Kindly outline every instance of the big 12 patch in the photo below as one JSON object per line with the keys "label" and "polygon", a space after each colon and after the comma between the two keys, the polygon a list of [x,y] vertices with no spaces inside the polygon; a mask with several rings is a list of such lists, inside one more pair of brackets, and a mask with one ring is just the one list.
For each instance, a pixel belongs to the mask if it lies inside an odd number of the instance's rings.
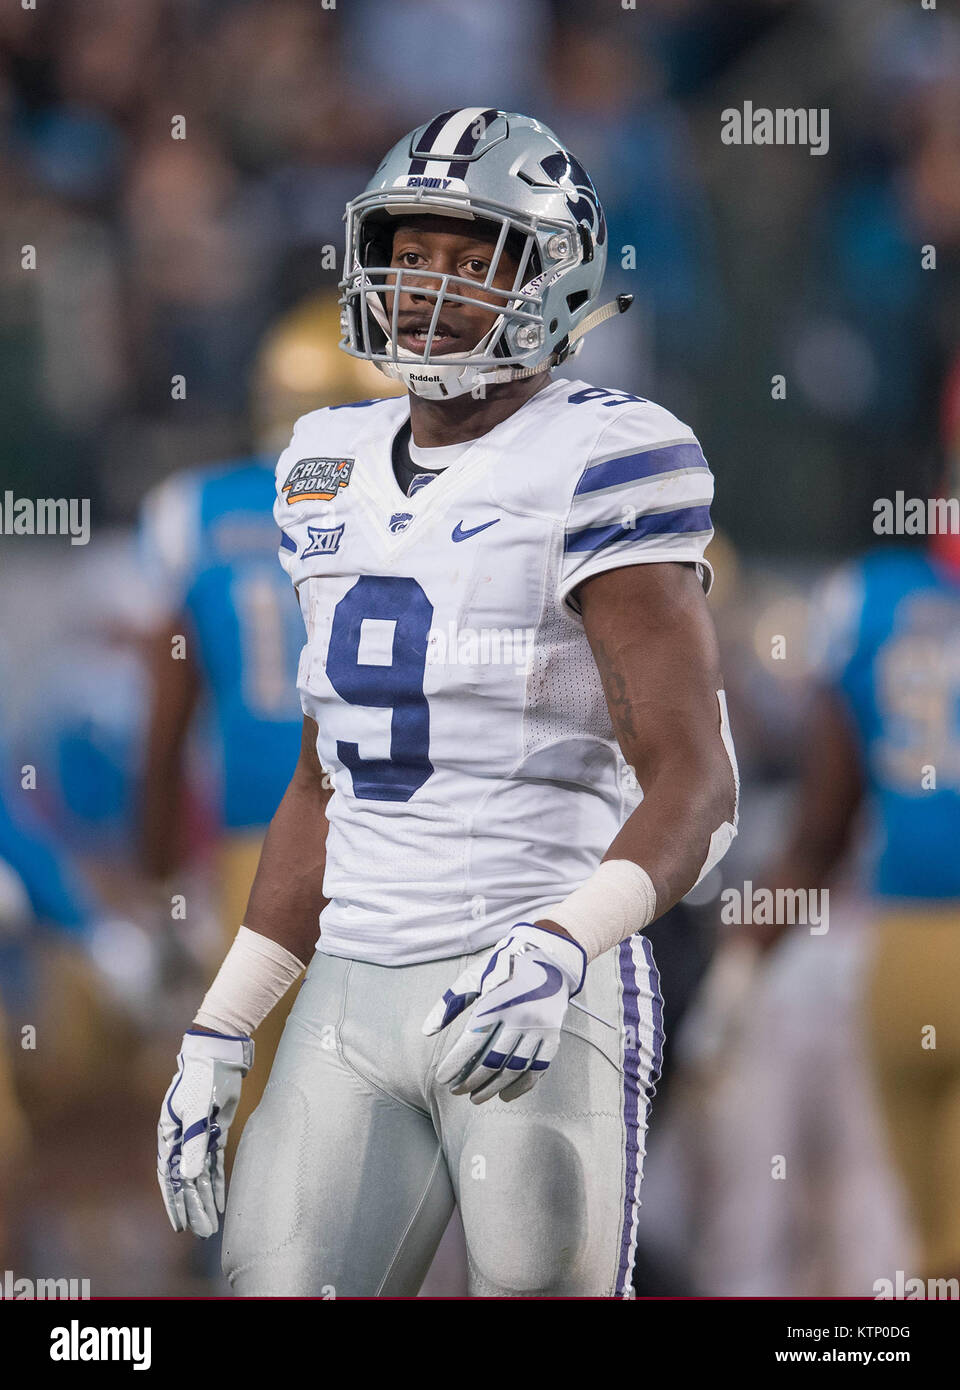
{"label": "big 12 patch", "polygon": [[315,500],[330,501],[349,484],[355,462],[353,458],[308,457],[298,460],[291,470],[281,490],[287,494],[286,499],[289,506],[300,500]]}

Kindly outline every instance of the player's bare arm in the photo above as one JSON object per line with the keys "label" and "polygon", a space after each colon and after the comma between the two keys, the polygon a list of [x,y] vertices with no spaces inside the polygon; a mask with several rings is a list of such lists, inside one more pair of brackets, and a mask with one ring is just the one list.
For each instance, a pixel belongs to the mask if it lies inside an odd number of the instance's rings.
{"label": "player's bare arm", "polygon": [[[774,890],[803,884],[818,888],[827,884],[849,847],[864,792],[864,777],[854,729],[839,697],[828,688],[820,688],[814,697],[807,723],[800,789],[789,834],[780,857],[764,877],[764,885]],[[761,951],[773,947],[790,928],[784,923],[754,923],[743,930]]]}
{"label": "player's bare arm", "polygon": [[716,693],[723,688],[716,637],[703,590],[693,565],[660,563],[621,568],[589,578],[578,589],[584,625],[602,680],[619,745],[645,797],[622,827],[603,859],[628,859],[644,867],[654,883],[659,916],[689,891],[699,876],[717,826],[735,821],[736,789],[732,765],[720,735],[720,710]]}
{"label": "player's bare arm", "polygon": [[829,878],[848,848],[855,820],[863,795],[863,775],[851,723],[838,697],[824,688],[815,697],[807,727],[806,748],[799,798],[790,833],[780,861],[773,871],[774,876],[785,883],[819,885]]}
{"label": "player's bare arm", "polygon": [[184,631],[183,617],[175,617],[151,635],[148,656],[150,697],[144,773],[143,802],[140,830],[140,855],[144,870],[152,879],[163,879],[175,869],[180,849],[176,837],[176,827],[180,826],[183,797],[183,757],[186,735],[197,704],[200,688],[199,673],[188,648],[182,660],[172,659],[172,644],[176,636]]}
{"label": "player's bare arm", "polygon": [[304,716],[300,755],[286,792],[267,831],[244,922],[251,929],[277,942],[304,963],[310,960],[317,939],[319,915],[327,901],[322,892],[327,828],[326,809],[332,791],[316,753],[317,727],[314,720]]}

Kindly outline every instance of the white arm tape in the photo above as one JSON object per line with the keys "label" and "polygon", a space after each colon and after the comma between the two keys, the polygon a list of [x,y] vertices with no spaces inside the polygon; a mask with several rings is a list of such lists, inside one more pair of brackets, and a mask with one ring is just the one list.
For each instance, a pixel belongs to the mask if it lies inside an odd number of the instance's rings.
{"label": "white arm tape", "polygon": [[273,939],[241,926],[194,1020],[199,1025],[221,1032],[250,1035],[306,968],[299,959]]}
{"label": "white arm tape", "polygon": [[725,855],[738,831],[740,788],[739,772],[726,703],[725,691],[721,689],[716,692],[720,711],[720,732],[722,741],[730,763],[734,781],[735,796],[733,822],[724,822],[712,833],[707,856],[701,868],[694,887],[698,885]]}
{"label": "white arm tape", "polygon": [[652,881],[646,871],[631,860],[604,861],[588,880],[559,904],[538,911],[538,919],[551,921],[564,928],[584,950],[589,962],[649,924],[657,914],[656,894]]}

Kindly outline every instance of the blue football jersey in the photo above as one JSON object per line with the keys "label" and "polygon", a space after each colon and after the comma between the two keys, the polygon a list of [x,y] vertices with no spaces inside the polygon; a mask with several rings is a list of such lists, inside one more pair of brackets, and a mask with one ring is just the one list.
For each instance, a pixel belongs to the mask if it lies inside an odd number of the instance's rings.
{"label": "blue football jersey", "polygon": [[922,552],[900,549],[872,553],[839,571],[828,584],[814,614],[822,673],[849,710],[861,751],[868,807],[873,815],[876,838],[873,888],[882,897],[960,899],[960,583]]}
{"label": "blue football jersey", "polygon": [[228,829],[263,826],[270,820],[283,794],[298,757],[302,716],[296,690],[297,663],[302,640],[302,624],[287,582],[276,561],[276,531],[272,513],[275,496],[274,459],[253,457],[175,474],[146,498],[141,532],[147,562],[167,612],[182,614],[188,645],[202,673],[216,732],[222,823]]}
{"label": "blue football jersey", "polygon": [[97,908],[93,895],[80,874],[34,815],[30,803],[36,793],[24,790],[19,784],[19,774],[11,764],[4,749],[0,748],[0,863],[5,882],[19,883],[26,898],[32,918],[80,937],[93,921]]}

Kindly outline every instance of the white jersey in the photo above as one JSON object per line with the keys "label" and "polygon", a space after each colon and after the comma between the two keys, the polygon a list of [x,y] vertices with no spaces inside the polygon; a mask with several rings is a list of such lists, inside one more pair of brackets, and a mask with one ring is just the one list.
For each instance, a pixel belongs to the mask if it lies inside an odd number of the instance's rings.
{"label": "white jersey", "polygon": [[665,409],[635,396],[557,378],[466,450],[457,462],[408,498],[399,489],[392,467],[392,440],[410,413],[405,397],[319,410],[301,417],[277,468],[276,518],[282,530],[280,557],[297,590],[307,633],[297,676],[302,709],[318,725],[317,757],[332,779],[320,949],[330,954],[398,966],[458,955],[492,945],[518,920],[532,921],[587,879],[640,797],[616,743],[598,672],[572,592],[586,577],[617,567],[659,561],[693,562],[709,588],[711,474],[692,431]]}

